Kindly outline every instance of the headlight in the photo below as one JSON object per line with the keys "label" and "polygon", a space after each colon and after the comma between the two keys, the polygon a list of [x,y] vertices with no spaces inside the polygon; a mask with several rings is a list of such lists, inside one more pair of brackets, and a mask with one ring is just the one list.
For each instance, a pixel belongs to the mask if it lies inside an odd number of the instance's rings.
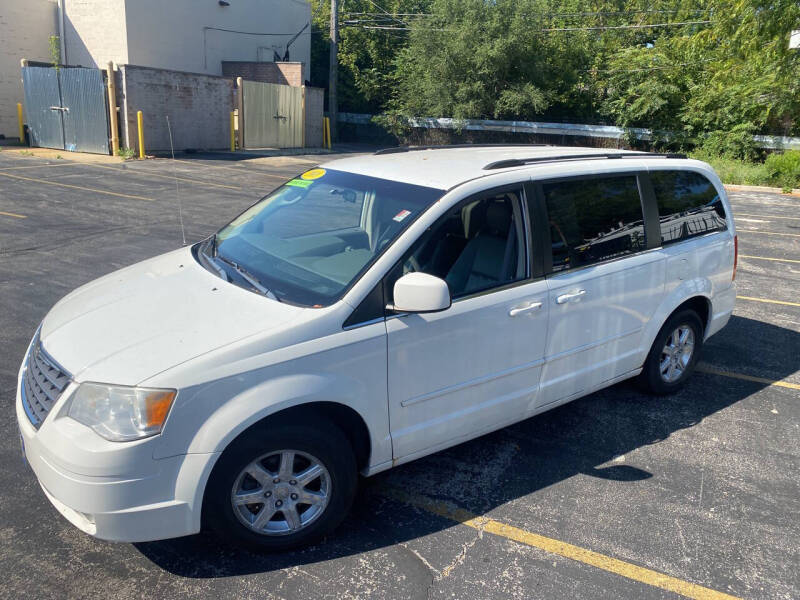
{"label": "headlight", "polygon": [[110,441],[128,441],[144,438],[160,433],[176,395],[176,390],[117,386],[94,383],[81,383],[70,399],[68,416],[91,428],[101,436]]}

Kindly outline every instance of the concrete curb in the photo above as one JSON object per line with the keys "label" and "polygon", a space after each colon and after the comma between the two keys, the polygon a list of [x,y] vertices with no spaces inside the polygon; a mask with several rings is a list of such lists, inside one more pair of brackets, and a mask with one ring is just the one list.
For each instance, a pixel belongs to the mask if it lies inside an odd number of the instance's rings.
{"label": "concrete curb", "polygon": [[794,189],[788,193],[783,192],[782,188],[764,186],[742,185],[724,184],[724,186],[727,191],[738,192],[755,192],[772,193],[787,196],[791,196],[800,197],[800,189]]}
{"label": "concrete curb", "polygon": [[13,153],[19,155],[48,159],[62,159],[66,162],[97,163],[119,163],[124,162],[123,158],[114,156],[70,151],[35,147],[12,147],[4,146],[2,149],[2,154],[9,154]]}

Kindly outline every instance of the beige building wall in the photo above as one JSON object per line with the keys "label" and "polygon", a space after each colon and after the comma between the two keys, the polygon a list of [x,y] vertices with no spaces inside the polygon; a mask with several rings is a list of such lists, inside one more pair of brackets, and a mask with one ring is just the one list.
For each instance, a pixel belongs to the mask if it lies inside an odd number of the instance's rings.
{"label": "beige building wall", "polygon": [[57,34],[57,6],[54,0],[0,0],[0,134],[9,137],[18,137],[17,102],[23,102],[23,90],[21,81],[20,60],[24,58],[39,61],[50,61],[49,37]]}
{"label": "beige building wall", "polygon": [[128,33],[126,27],[126,0],[60,0],[64,13],[65,64],[89,67],[106,68],[108,61],[123,64],[128,62]]}
{"label": "beige building wall", "polygon": [[[231,0],[229,6],[220,6],[218,0],[62,0],[65,5],[67,56],[69,64],[104,67],[109,60],[119,63],[222,76],[222,61],[245,61],[272,60],[275,50],[283,58],[287,43],[311,18],[310,4],[304,0]],[[310,64],[310,26],[295,40],[290,49],[290,60]]]}

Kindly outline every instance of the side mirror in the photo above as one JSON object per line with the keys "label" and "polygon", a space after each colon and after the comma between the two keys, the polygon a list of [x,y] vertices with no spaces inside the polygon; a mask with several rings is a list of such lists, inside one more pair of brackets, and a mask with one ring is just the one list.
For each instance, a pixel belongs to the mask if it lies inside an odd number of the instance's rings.
{"label": "side mirror", "polygon": [[449,289],[445,281],[435,276],[419,272],[411,272],[398,279],[394,285],[394,304],[387,307],[397,312],[421,313],[436,312],[448,309],[451,305],[451,299]]}

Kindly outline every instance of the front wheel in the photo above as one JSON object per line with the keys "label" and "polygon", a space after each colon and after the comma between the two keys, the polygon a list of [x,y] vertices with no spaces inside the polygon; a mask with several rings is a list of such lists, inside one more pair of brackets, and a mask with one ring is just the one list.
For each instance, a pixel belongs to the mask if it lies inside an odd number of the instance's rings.
{"label": "front wheel", "polygon": [[684,385],[693,371],[698,359],[703,341],[703,327],[699,316],[693,310],[685,310],[671,316],[659,332],[648,355],[639,378],[640,385],[647,391],[659,395],[675,393]]}
{"label": "front wheel", "polygon": [[258,425],[238,437],[223,454],[214,468],[207,487],[204,505],[204,521],[226,541],[260,550],[284,550],[312,543],[336,527],[345,517],[354,497],[357,485],[356,461],[347,437],[332,423],[320,421],[311,425],[280,423]]}

